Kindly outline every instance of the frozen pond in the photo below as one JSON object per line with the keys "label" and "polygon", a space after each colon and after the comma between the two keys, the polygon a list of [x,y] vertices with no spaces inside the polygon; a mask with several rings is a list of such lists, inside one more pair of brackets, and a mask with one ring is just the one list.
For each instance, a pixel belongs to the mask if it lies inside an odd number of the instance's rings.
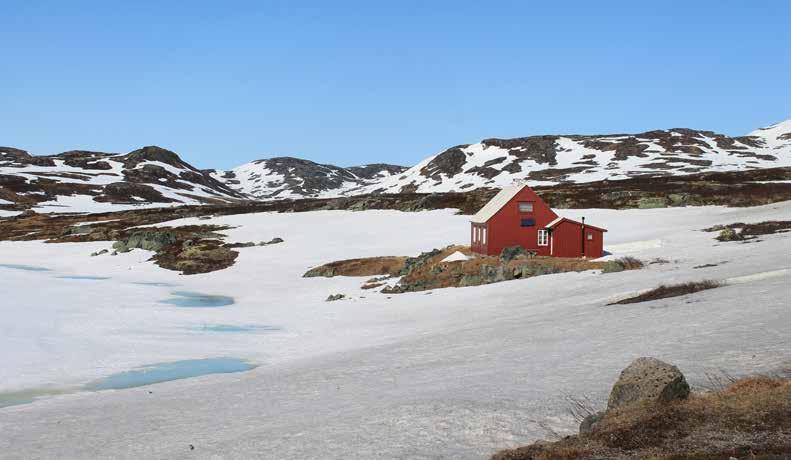
{"label": "frozen pond", "polygon": [[227,306],[235,303],[233,297],[217,295],[211,295],[194,292],[182,291],[177,291],[172,293],[173,297],[160,301],[160,303],[182,307],[203,308],[209,308]]}
{"label": "frozen pond", "polygon": [[80,275],[66,275],[62,276],[58,276],[58,278],[62,279],[83,280],[108,280],[112,278],[108,277],[96,276]]}
{"label": "frozen pond", "polygon": [[10,264],[0,263],[0,268],[4,268],[20,270],[28,271],[43,272],[52,271],[47,268],[29,265],[21,264]]}
{"label": "frozen pond", "polygon": [[176,287],[179,285],[170,283],[162,282],[134,282],[130,284],[132,284],[145,286],[162,287]]}
{"label": "frozen pond", "polygon": [[283,330],[279,327],[266,325],[239,325],[217,324],[212,324],[210,325],[205,325],[192,328],[192,330],[204,332],[226,332],[230,333],[243,332],[257,332],[278,331]]}
{"label": "frozen pond", "polygon": [[38,388],[34,389],[24,390],[0,393],[0,409],[11,406],[31,403],[38,398],[48,396],[52,396],[69,393],[69,391],[64,389],[58,389]]}
{"label": "frozen pond", "polygon": [[210,358],[206,359],[185,360],[166,363],[153,364],[128,371],[114,374],[84,386],[85,390],[94,391],[131,388],[169,381],[195,377],[204,375],[241,372],[253,369],[254,365],[242,360],[234,358]]}

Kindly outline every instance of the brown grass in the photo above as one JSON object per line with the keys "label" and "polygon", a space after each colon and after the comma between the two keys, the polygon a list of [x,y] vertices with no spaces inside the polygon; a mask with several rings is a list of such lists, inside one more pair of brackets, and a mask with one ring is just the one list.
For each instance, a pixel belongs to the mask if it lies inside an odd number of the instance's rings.
{"label": "brown grass", "polygon": [[643,268],[646,265],[642,261],[636,258],[630,256],[626,256],[618,259],[617,258],[617,262],[623,266],[625,270],[635,270]]}
{"label": "brown grass", "polygon": [[718,391],[705,394],[693,394],[688,399],[666,404],[633,404],[608,412],[589,435],[571,436],[553,443],[541,442],[517,449],[502,451],[491,457],[498,460],[556,459],[623,458],[684,458],[709,459],[734,457],[741,458],[766,458],[770,455],[791,454],[791,379],[756,376],[737,380]]}
{"label": "brown grass", "polygon": [[721,282],[713,280],[701,280],[703,281],[690,282],[668,285],[661,285],[651,290],[635,296],[624,299],[609,304],[607,305],[625,304],[629,304],[649,301],[685,295],[722,286]]}
{"label": "brown grass", "polygon": [[402,269],[407,258],[398,256],[383,256],[380,257],[349,259],[331,262],[311,269],[302,276],[306,277],[359,276],[396,275]]}

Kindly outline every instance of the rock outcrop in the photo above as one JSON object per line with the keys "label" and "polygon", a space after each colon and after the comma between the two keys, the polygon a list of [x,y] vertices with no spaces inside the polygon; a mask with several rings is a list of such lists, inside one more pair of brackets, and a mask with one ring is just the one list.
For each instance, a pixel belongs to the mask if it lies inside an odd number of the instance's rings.
{"label": "rock outcrop", "polygon": [[627,368],[623,370],[618,380],[613,387],[609,396],[607,409],[611,410],[630,403],[639,402],[658,402],[663,403],[679,399],[684,399],[690,394],[690,388],[684,376],[677,367],[657,359],[649,357],[642,357],[633,361]]}

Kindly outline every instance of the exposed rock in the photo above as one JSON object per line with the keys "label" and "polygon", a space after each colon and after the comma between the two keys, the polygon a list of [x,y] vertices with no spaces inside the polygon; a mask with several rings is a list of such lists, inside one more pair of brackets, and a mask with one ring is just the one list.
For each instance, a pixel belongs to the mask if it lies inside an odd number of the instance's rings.
{"label": "exposed rock", "polygon": [[346,298],[347,297],[343,294],[335,294],[328,296],[326,299],[327,302],[341,300]]}
{"label": "exposed rock", "polygon": [[277,244],[284,242],[283,238],[276,237],[266,242],[260,242],[259,241],[258,246],[264,246],[268,245]]}
{"label": "exposed rock", "polygon": [[618,380],[612,388],[608,401],[607,409],[611,410],[630,403],[639,402],[657,402],[664,403],[678,399],[684,399],[690,394],[690,388],[684,376],[677,367],[654,358],[648,357],[642,357],[633,361],[627,368],[622,371]]}
{"label": "exposed rock", "polygon": [[154,260],[156,260],[160,266],[180,271],[186,275],[206,273],[223,269],[233,265],[239,253],[223,246],[218,240],[201,240],[179,251],[171,247],[171,250],[161,252],[154,256]]}
{"label": "exposed rock", "polygon": [[579,431],[580,435],[591,433],[596,424],[604,417],[605,413],[604,411],[600,411],[589,415],[584,418],[580,424]]}
{"label": "exposed rock", "polygon": [[227,248],[247,248],[251,247],[260,246],[260,244],[256,244],[255,242],[237,242],[239,243],[235,243],[225,244],[226,249]]}
{"label": "exposed rock", "polygon": [[136,248],[153,251],[160,251],[165,247],[176,242],[177,239],[175,234],[171,232],[147,231],[137,231],[133,233],[128,237],[113,244],[113,248],[118,252],[128,252]]}
{"label": "exposed rock", "polygon": [[736,229],[732,228],[726,228],[722,229],[716,239],[723,242],[728,241],[739,241],[744,239],[737,231]]}
{"label": "exposed rock", "polygon": [[436,248],[430,251],[422,253],[416,257],[411,257],[407,258],[402,269],[400,271],[398,275],[405,276],[413,272],[421,267],[425,265],[433,258],[442,252]]}
{"label": "exposed rock", "polygon": [[103,249],[92,253],[89,255],[93,257],[109,253],[109,250],[107,249]]}
{"label": "exposed rock", "polygon": [[529,251],[520,246],[512,246],[504,248],[501,252],[500,259],[504,262],[508,262],[514,259],[522,257],[534,257],[537,253],[534,251]]}

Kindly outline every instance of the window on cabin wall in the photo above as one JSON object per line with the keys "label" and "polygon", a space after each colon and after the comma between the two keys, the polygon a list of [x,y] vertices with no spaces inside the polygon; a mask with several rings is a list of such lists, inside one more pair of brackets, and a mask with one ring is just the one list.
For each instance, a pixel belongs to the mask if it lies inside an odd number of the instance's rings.
{"label": "window on cabin wall", "polygon": [[485,245],[486,243],[486,232],[487,234],[486,228],[482,228],[482,244]]}
{"label": "window on cabin wall", "polygon": [[547,246],[549,241],[549,231],[544,229],[538,231],[538,242],[537,240],[538,246]]}
{"label": "window on cabin wall", "polygon": [[587,240],[592,241],[593,239],[593,233],[587,233]]}
{"label": "window on cabin wall", "polygon": [[535,219],[531,218],[523,218],[525,219],[520,219],[520,226],[523,227],[531,227],[535,226]]}
{"label": "window on cabin wall", "polygon": [[532,202],[519,202],[518,205],[519,212],[524,213],[532,213],[534,209],[534,203]]}

